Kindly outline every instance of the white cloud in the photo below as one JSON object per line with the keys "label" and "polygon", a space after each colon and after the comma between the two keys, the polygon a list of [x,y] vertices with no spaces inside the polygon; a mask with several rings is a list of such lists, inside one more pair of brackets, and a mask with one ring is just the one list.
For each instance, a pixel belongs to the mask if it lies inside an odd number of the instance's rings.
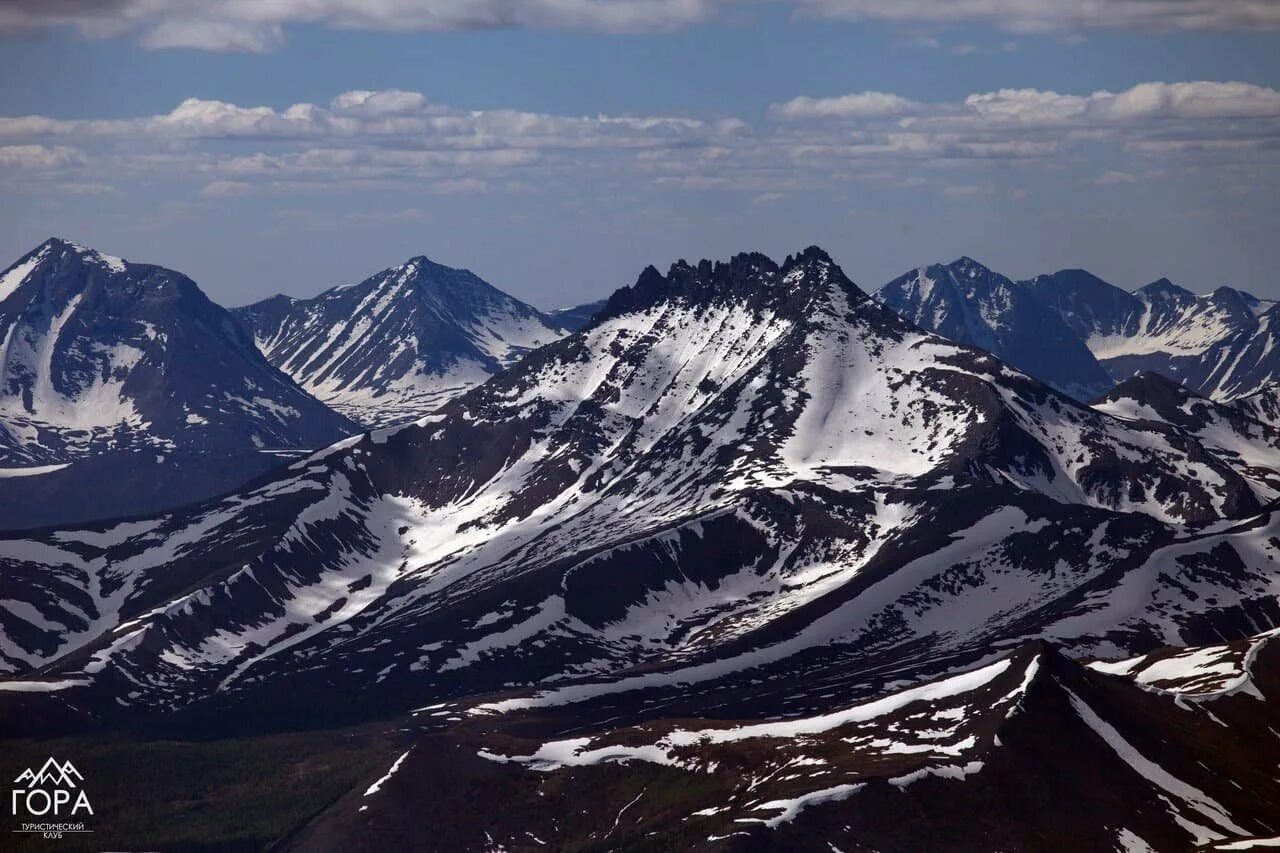
{"label": "white cloud", "polygon": [[247,195],[253,191],[254,185],[248,182],[238,181],[218,180],[205,185],[200,192],[200,196],[204,198],[215,198]]}
{"label": "white cloud", "polygon": [[63,146],[48,146],[34,145],[14,145],[0,146],[0,168],[9,168],[40,171],[62,169],[80,161],[80,155],[76,150]]}
{"label": "white cloud", "polygon": [[1102,93],[1092,96],[1109,118],[1123,119],[1162,118],[1216,119],[1280,117],[1280,90],[1241,82],[1215,83],[1211,82],[1162,83],[1142,83],[1112,97]]}
{"label": "white cloud", "polygon": [[334,113],[362,117],[379,117],[395,115],[410,115],[423,111],[428,102],[422,93],[398,90],[386,90],[376,91],[358,90],[343,93],[332,99],[330,107]]}
{"label": "white cloud", "polygon": [[206,0],[196,3],[186,0],[9,0],[0,7],[0,33],[69,25],[90,38],[136,36],[145,47],[260,52],[276,49],[283,41],[286,24],[316,24],[333,28],[402,32],[507,28],[550,28],[604,32],[641,32],[674,29],[711,18],[720,4],[717,0]]}
{"label": "white cloud", "polygon": [[282,25],[269,23],[264,24],[231,20],[217,20],[181,18],[162,19],[140,33],[139,40],[146,47],[156,49],[184,48],[211,51],[228,51],[262,53],[278,49],[285,41]]}
{"label": "white cloud", "polygon": [[[136,37],[145,47],[260,52],[276,49],[284,42],[288,25],[309,24],[333,28],[396,32],[520,28],[548,28],[612,33],[672,30],[712,19],[722,10],[743,4],[746,0],[201,0],[8,0],[0,5],[0,33],[68,26],[91,38]],[[1272,0],[777,0],[799,16],[851,20],[878,20],[904,24],[988,23],[1011,31],[1071,33],[1110,29],[1162,31],[1280,30],[1280,4]]]}
{"label": "white cloud", "polygon": [[[396,90],[345,92],[322,104],[303,103],[281,108],[191,98],[162,115],[106,120],[67,120],[38,116],[0,117],[0,189],[28,191],[40,183],[168,187],[177,197],[215,199],[250,194],[283,197],[341,191],[352,188],[462,194],[547,190],[596,179],[612,193],[628,179],[649,188],[740,191],[747,201],[861,181],[911,187],[925,169],[1034,169],[1044,174],[1076,169],[1082,182],[1124,183],[1120,177],[1163,167],[1161,159],[1219,167],[1237,163],[1280,165],[1280,91],[1243,82],[1146,82],[1120,92],[1066,93],[1023,88],[976,93],[955,102],[923,103],[889,92],[858,92],[836,97],[799,97],[775,105],[762,123],[663,116],[569,116],[513,110],[471,110],[435,103],[419,92]],[[986,176],[964,174],[942,182],[957,187],[982,186]]]}
{"label": "white cloud", "polygon": [[865,91],[836,97],[814,98],[801,96],[771,107],[771,113],[776,117],[786,119],[840,118],[862,118],[907,115],[921,106],[896,94],[872,91]]}
{"label": "white cloud", "polygon": [[1158,31],[1269,30],[1280,29],[1280,4],[1270,0],[794,0],[799,14],[844,20],[879,20],[903,23],[954,23],[974,21],[993,24],[1009,30],[1031,32],[1079,32],[1110,29],[1128,29]]}

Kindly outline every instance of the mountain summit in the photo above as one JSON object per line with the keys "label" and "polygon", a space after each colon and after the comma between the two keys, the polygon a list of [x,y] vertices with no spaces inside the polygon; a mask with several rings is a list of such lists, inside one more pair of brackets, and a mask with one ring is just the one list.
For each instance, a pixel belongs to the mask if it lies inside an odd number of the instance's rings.
{"label": "mountain summit", "polygon": [[234,311],[249,328],[268,359],[318,398],[344,414],[368,426],[385,425],[415,418],[509,365],[530,350],[554,340],[564,333],[556,321],[488,284],[470,271],[450,268],[418,256],[356,284],[334,287],[309,300],[278,296]]}
{"label": "mountain summit", "polygon": [[[143,450],[154,460],[156,454],[235,454],[262,458],[249,468],[255,474],[271,461],[260,451],[308,449],[328,444],[354,431],[354,424],[320,404],[268,363],[229,313],[209,300],[187,276],[158,266],[129,262],[58,239],[50,239],[20,259],[0,276],[0,467],[65,464]],[[123,494],[122,501],[101,506],[117,515],[144,508]],[[182,484],[188,501],[212,494],[192,479]],[[227,480],[225,471],[203,486],[224,490],[243,480]],[[104,501],[115,491],[110,483],[97,482]],[[99,470],[94,480],[110,479],[106,470]],[[129,480],[159,475],[140,471]]]}
{"label": "mountain summit", "polygon": [[964,256],[949,264],[936,264],[907,273],[882,287],[875,296],[886,305],[921,327],[953,340],[982,348],[1078,400],[1091,400],[1112,385],[1110,376],[1057,313],[1044,304],[1033,289],[1015,282]]}

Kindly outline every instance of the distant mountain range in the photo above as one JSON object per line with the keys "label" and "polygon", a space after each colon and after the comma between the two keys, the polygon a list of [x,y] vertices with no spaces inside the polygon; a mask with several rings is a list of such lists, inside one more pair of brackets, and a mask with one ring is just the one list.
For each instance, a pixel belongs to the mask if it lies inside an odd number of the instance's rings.
{"label": "distant mountain range", "polygon": [[1065,270],[1016,283],[965,257],[948,265],[938,264],[904,275],[878,291],[877,298],[915,323],[952,339],[981,347],[1078,399],[1088,401],[1122,380],[1145,371],[1160,372],[1213,399],[1228,399],[1258,392],[1280,376],[1280,356],[1273,355],[1273,326],[1278,310],[1275,304],[1225,286],[1199,297],[1163,278],[1129,293],[1083,270]]}
{"label": "distant mountain range", "polygon": [[1116,383],[1073,328],[1071,314],[1055,310],[1035,288],[1013,281],[966,257],[947,265],[937,264],[908,273],[883,286],[876,295],[883,303],[908,320],[949,339],[981,347],[1077,399],[1089,400],[1103,393]]}
{"label": "distant mountain range", "polygon": [[230,312],[211,302],[190,279],[169,269],[129,262],[58,239],[50,239],[0,274],[0,502],[11,506],[0,518],[1,530],[133,515],[191,503],[232,490],[286,460],[367,428],[412,420],[517,361],[524,354],[585,324],[604,303],[598,302],[545,314],[499,291],[468,271],[451,269],[419,256],[354,285],[336,287],[306,301],[281,295]]}
{"label": "distant mountain range", "polygon": [[[196,734],[371,724],[396,731],[400,746],[344,798],[316,804],[283,847],[339,850],[371,837],[398,849],[532,849],[536,846],[640,848],[658,838],[677,849],[925,849],[944,836],[954,849],[1181,849],[1274,834],[1280,815],[1273,698],[1279,700],[1280,453],[1274,388],[1235,402],[1212,401],[1155,374],[1140,373],[1088,407],[982,349],[926,332],[857,287],[823,251],[812,247],[779,263],[758,253],[646,271],[607,300],[587,326],[542,347],[410,423],[347,438],[219,499],[145,518],[0,535],[0,715],[13,735],[64,734],[105,727]],[[1044,335],[1072,328],[1043,298],[966,263],[899,282],[890,293],[954,318],[975,298],[984,309],[953,325],[997,347],[1025,345],[992,311],[1048,311]]]}

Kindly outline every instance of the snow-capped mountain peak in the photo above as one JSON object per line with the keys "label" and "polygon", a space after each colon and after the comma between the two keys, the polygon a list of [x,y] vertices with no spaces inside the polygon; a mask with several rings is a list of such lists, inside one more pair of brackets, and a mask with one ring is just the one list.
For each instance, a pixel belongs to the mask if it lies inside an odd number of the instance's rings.
{"label": "snow-capped mountain peak", "polygon": [[510,364],[525,353],[563,335],[563,329],[536,310],[493,287],[469,271],[442,266],[423,256],[417,256],[357,283],[334,287],[309,300],[279,296],[236,310],[237,316],[252,329],[257,343],[270,360],[317,397],[367,425],[385,425],[417,417]]}
{"label": "snow-capped mountain peak", "polygon": [[917,325],[956,341],[981,347],[1032,374],[1060,390],[1082,400],[1090,399],[1112,385],[1108,375],[1059,315],[1041,300],[1036,288],[1026,283],[1016,283],[967,256],[948,264],[936,264],[907,273],[878,290],[876,298]]}
{"label": "snow-capped mountain peak", "polygon": [[[0,467],[73,463],[126,451],[177,452],[258,454],[260,449],[307,448],[324,445],[356,429],[353,424],[319,404],[263,359],[250,338],[226,311],[209,300],[187,276],[161,267],[130,262],[59,239],[49,239],[1,274],[5,296],[0,302]],[[192,496],[204,496],[194,477],[188,483]],[[121,496],[116,512],[137,506]],[[264,469],[261,463],[248,466],[250,475]]]}

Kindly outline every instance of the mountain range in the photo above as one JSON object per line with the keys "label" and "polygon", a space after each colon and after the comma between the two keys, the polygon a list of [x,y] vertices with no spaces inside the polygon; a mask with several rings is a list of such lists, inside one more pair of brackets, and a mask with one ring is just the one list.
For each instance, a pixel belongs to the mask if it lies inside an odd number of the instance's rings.
{"label": "mountain range", "polygon": [[136,515],[187,504],[234,490],[287,460],[368,428],[411,420],[511,364],[523,354],[584,324],[603,302],[544,314],[496,289],[473,274],[417,257],[356,284],[332,288],[309,300],[280,295],[230,312],[215,304],[187,276],[155,265],[132,263],[54,237],[32,250],[0,275],[0,504],[8,505],[0,529],[16,529]]}
{"label": "mountain range", "polygon": [[[384,724],[389,735],[380,770],[276,840],[287,849],[533,849],[558,847],[917,850],[946,837],[955,849],[1188,849],[1273,835],[1280,822],[1272,698],[1280,687],[1277,652],[1280,447],[1273,386],[1236,400],[1212,399],[1154,372],[1139,372],[1086,406],[1085,367],[1103,363],[1078,329],[1103,328],[1104,304],[1068,323],[1044,294],[1058,284],[1017,285],[967,261],[902,278],[872,298],[819,249],[812,247],[778,263],[759,253],[643,271],[576,331],[548,343],[412,421],[352,436],[282,467],[225,497],[143,518],[0,535],[0,718],[10,736],[62,736],[107,727],[196,735]],[[1044,362],[1059,390],[995,350],[1035,355],[1012,320],[1031,311],[1081,368]]]}
{"label": "mountain range", "polygon": [[1083,270],[1070,269],[1016,283],[967,257],[948,264],[937,264],[905,274],[879,290],[877,299],[926,329],[985,349],[1082,401],[1090,401],[1114,384],[1146,370],[1161,373],[1208,397],[1230,399],[1258,392],[1277,378],[1277,364],[1271,354],[1272,325],[1277,315],[1276,304],[1225,286],[1201,297],[1163,278],[1129,293]]}

